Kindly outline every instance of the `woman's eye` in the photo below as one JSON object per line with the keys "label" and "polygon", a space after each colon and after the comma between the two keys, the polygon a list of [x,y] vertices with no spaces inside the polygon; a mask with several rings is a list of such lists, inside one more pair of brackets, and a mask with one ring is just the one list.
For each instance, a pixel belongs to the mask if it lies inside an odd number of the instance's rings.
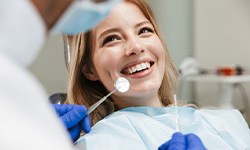
{"label": "woman's eye", "polygon": [[106,37],[102,43],[103,46],[106,44],[110,43],[114,41],[119,40],[119,37],[114,35],[113,35]]}
{"label": "woman's eye", "polygon": [[139,34],[149,33],[153,33],[153,30],[151,28],[145,27],[143,28],[139,31]]}

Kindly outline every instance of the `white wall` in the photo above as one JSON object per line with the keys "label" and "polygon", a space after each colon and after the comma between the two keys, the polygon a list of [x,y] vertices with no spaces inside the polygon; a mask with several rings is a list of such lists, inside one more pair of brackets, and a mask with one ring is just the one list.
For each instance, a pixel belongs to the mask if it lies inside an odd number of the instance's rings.
{"label": "white wall", "polygon": [[50,96],[52,93],[59,92],[66,92],[68,77],[68,73],[65,64],[64,60],[63,41],[61,36],[50,36],[41,50],[39,55],[35,61],[29,68],[38,79],[43,85],[47,91],[47,92]]}
{"label": "white wall", "polygon": [[250,0],[211,0],[207,1],[203,0],[195,0],[195,54],[199,60],[200,64],[206,67],[213,67],[219,65],[241,64],[245,66],[249,66],[250,64],[249,58],[250,54]]}
{"label": "white wall", "polygon": [[[209,68],[215,68],[219,66],[230,65],[240,65],[246,68],[246,69],[249,74],[250,64],[250,0],[194,0],[194,24],[195,40],[194,38],[195,55],[199,62],[202,67]],[[200,101],[205,105],[210,105],[217,104],[218,97],[219,93],[218,84],[212,83],[203,84],[199,83],[196,89],[197,90],[196,99]],[[239,92],[235,91],[234,102],[237,105],[242,102]],[[250,83],[248,84],[244,84],[248,91],[250,91]],[[250,96],[249,92],[247,96]]]}
{"label": "white wall", "polygon": [[[177,67],[178,67],[183,59],[189,56],[193,56],[194,47],[193,43],[194,38],[193,29],[193,0],[149,0],[150,3],[155,13],[157,20],[165,38],[171,55]],[[180,84],[179,88],[177,92],[178,99],[182,99],[183,101],[188,102],[193,101],[192,83],[187,82],[184,84]]]}
{"label": "white wall", "polygon": [[148,0],[154,11],[158,22],[164,37],[165,37],[169,50],[177,66],[179,66],[182,60],[188,56],[194,55],[193,54],[193,0]]}

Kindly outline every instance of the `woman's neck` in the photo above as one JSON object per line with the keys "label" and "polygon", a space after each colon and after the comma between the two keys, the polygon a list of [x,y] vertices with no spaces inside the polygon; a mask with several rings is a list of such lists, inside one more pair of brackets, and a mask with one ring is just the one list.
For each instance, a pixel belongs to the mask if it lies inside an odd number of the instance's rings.
{"label": "woman's neck", "polygon": [[121,100],[116,100],[115,102],[117,106],[121,109],[129,107],[143,106],[158,107],[162,107],[164,106],[162,102],[160,101],[158,97],[151,98],[145,97],[136,98],[132,98],[126,97],[128,98],[125,98]]}

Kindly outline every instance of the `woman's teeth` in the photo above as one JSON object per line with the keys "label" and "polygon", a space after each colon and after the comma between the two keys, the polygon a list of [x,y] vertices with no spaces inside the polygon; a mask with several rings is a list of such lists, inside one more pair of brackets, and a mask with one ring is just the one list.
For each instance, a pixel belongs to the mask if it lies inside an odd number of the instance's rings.
{"label": "woman's teeth", "polygon": [[128,67],[124,72],[128,73],[129,74],[133,74],[140,71],[150,68],[150,63],[148,62],[143,62],[145,63],[141,63],[134,66]]}

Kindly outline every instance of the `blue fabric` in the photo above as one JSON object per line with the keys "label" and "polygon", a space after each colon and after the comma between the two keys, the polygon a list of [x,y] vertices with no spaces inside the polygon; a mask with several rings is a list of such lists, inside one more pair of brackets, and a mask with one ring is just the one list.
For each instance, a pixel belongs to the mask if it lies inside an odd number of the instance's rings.
{"label": "blue fabric", "polygon": [[[172,135],[176,132],[175,127],[175,107],[158,108],[146,107],[131,107],[116,112],[108,116],[93,126],[90,133],[80,138],[76,143],[77,149],[81,150],[85,149],[96,150],[104,149],[111,150],[136,149],[141,150],[148,149],[152,150],[156,149],[167,141],[171,139]],[[180,129],[183,134],[187,134],[192,133],[197,135],[201,140],[206,148],[216,150],[216,149],[221,150],[237,150],[250,149],[250,131],[244,119],[238,110],[218,110],[196,109],[189,107],[178,107],[180,122]]]}

